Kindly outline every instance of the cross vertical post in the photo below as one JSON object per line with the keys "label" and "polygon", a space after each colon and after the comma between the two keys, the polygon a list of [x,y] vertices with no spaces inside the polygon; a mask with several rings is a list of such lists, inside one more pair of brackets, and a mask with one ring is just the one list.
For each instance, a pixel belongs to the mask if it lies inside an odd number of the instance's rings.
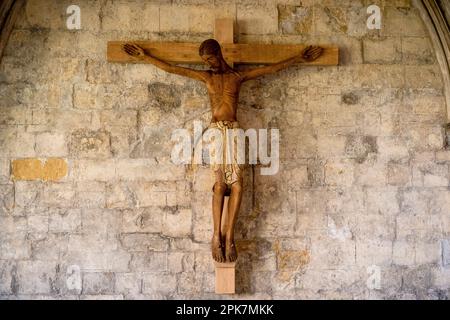
{"label": "cross vertical post", "polygon": [[[215,262],[215,294],[235,294],[235,270],[236,262],[231,262],[223,263]],[[218,41],[221,45],[226,44],[232,44],[234,41],[234,20],[227,18],[215,19],[214,35],[214,39]],[[227,228],[229,195],[225,195],[221,219],[222,232],[222,236]],[[225,58],[228,64],[233,68],[233,62]]]}

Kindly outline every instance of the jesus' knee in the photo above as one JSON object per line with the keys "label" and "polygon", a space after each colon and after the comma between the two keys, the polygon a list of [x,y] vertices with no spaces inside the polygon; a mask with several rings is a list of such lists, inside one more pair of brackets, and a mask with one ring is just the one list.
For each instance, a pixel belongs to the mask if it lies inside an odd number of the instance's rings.
{"label": "jesus' knee", "polygon": [[241,194],[243,190],[242,182],[238,181],[234,183],[233,183],[231,187],[231,191],[232,193]]}
{"label": "jesus' knee", "polygon": [[227,185],[224,183],[216,182],[213,188],[214,194],[223,196],[225,193],[227,189]]}

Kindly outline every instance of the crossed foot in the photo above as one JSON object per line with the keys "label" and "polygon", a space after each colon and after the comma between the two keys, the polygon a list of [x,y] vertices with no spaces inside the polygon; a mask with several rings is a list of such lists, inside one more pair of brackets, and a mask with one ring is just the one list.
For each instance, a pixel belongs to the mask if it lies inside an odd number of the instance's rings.
{"label": "crossed foot", "polygon": [[[232,262],[236,261],[237,257],[237,253],[234,242],[231,238],[226,237],[222,240],[220,236],[214,235],[211,242],[212,254],[214,260],[221,263],[226,262]],[[224,241],[225,247],[223,244]]]}

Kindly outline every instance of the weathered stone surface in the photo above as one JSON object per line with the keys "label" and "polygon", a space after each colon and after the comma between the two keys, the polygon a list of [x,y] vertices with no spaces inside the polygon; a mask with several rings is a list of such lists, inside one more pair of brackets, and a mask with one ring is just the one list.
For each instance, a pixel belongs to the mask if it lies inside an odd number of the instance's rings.
{"label": "weathered stone surface", "polygon": [[6,215],[12,211],[14,207],[15,203],[15,198],[14,185],[10,184],[0,184],[0,216],[2,215]]}
{"label": "weathered stone surface", "polygon": [[192,209],[182,209],[174,212],[172,211],[167,211],[165,217],[163,224],[163,229],[162,231],[164,235],[174,237],[183,237],[191,235],[192,217]]}
{"label": "weathered stone surface", "polygon": [[[72,31],[65,27],[67,1],[29,0],[11,35],[0,68],[0,299],[218,299],[214,292],[214,272],[209,243],[212,234],[211,189],[213,182],[209,168],[173,165],[171,133],[178,128],[192,129],[193,121],[200,120],[204,126],[210,122],[208,91],[201,82],[166,73],[149,64],[115,64],[105,61],[106,41],[123,39],[200,42],[214,34],[214,17],[236,18],[236,43],[295,43],[336,45],[341,49],[338,67],[295,67],[242,84],[238,120],[244,128],[276,128],[280,130],[280,171],[274,176],[260,176],[260,164],[246,170],[241,211],[237,219],[236,244],[239,254],[237,274],[237,299],[444,299],[449,297],[450,172],[450,154],[444,150],[446,139],[446,110],[442,76],[427,32],[415,6],[410,0],[374,1],[382,10],[382,29],[367,30],[367,1],[335,0],[313,1],[209,1],[205,0],[113,1],[80,0],[82,30]],[[68,289],[69,266],[78,271],[80,287]],[[381,274],[380,289],[368,288],[377,267]],[[241,70],[253,66],[236,66]]]}
{"label": "weathered stone surface", "polygon": [[59,267],[56,263],[51,263],[48,261],[42,261],[36,260],[34,261],[22,261],[18,263],[17,269],[18,293],[25,294],[49,294],[54,293],[53,288],[53,284],[56,279],[57,271]]}
{"label": "weathered stone surface", "polygon": [[388,38],[381,40],[376,40],[368,39],[363,41],[364,63],[399,63],[402,58],[401,45],[401,41],[397,38]]}
{"label": "weathered stone surface", "polygon": [[15,260],[26,259],[30,258],[31,252],[31,245],[27,238],[27,234],[23,232],[17,232],[13,234],[6,234],[4,233],[0,234],[0,240],[1,238],[0,247],[0,260]]}
{"label": "weathered stone surface", "polygon": [[115,273],[115,291],[124,295],[125,299],[132,299],[138,296],[142,290],[142,280],[140,274],[132,273]]}
{"label": "weathered stone surface", "polygon": [[13,180],[34,180],[53,181],[57,181],[61,179],[67,175],[68,169],[67,163],[65,159],[59,158],[49,158],[44,161],[36,158],[30,158],[28,159],[19,159],[13,160],[11,166],[12,170],[11,174]]}
{"label": "weathered stone surface", "polygon": [[278,5],[278,13],[279,27],[284,34],[302,34],[311,33],[312,29],[313,21],[313,8],[311,7],[294,6],[288,5]]}
{"label": "weathered stone surface", "polygon": [[81,158],[106,158],[110,157],[111,153],[110,136],[109,132],[105,131],[101,131],[85,130],[81,129],[74,131],[71,135],[71,139],[69,145],[69,152],[72,157]]}
{"label": "weathered stone surface", "polygon": [[96,273],[83,273],[83,294],[93,295],[106,294],[110,294],[114,293],[115,279],[115,273],[103,273],[100,272]]}
{"label": "weathered stone surface", "polygon": [[124,3],[107,3],[102,9],[102,27],[106,30],[110,30],[131,31],[140,30],[154,32],[159,30],[159,9],[157,5],[151,3],[147,3],[138,7],[131,7]]}
{"label": "weathered stone surface", "polygon": [[177,278],[172,275],[168,273],[144,273],[142,292],[148,294],[161,294],[165,295],[174,294],[177,289]]}
{"label": "weathered stone surface", "polygon": [[131,252],[138,251],[144,251],[142,252],[151,251],[167,251],[169,248],[169,244],[168,240],[159,236],[154,234],[140,233],[131,233],[129,234],[122,234],[120,240],[123,247],[127,250]]}
{"label": "weathered stone surface", "polygon": [[239,3],[236,8],[237,14],[237,21],[239,25],[239,32],[245,34],[257,34],[261,35],[277,33],[276,32],[278,29],[277,9],[275,3],[260,4],[259,1],[255,3]]}
{"label": "weathered stone surface", "polygon": [[15,262],[9,261],[0,261],[0,296],[17,294],[17,266]]}
{"label": "weathered stone surface", "polygon": [[450,265],[450,242],[448,239],[444,239],[441,244],[442,250],[442,265],[445,267],[449,267]]}
{"label": "weathered stone surface", "polygon": [[141,271],[150,272],[167,271],[167,252],[143,252],[141,253],[134,253],[130,262],[130,269],[133,271]]}
{"label": "weathered stone surface", "polygon": [[60,133],[54,133],[44,132],[36,135],[36,151],[37,155],[41,156],[52,157],[63,157],[67,156],[67,147],[65,139],[65,135]]}
{"label": "weathered stone surface", "polygon": [[151,207],[147,208],[127,209],[122,211],[122,231],[127,233],[142,232],[158,233],[162,231],[163,220],[166,213],[164,209],[159,207]]}

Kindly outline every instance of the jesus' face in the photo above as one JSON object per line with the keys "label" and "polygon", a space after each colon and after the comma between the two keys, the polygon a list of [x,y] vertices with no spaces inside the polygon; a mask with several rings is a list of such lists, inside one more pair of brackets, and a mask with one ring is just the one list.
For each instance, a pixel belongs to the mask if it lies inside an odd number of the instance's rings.
{"label": "jesus' face", "polygon": [[202,60],[208,65],[209,65],[212,70],[218,70],[220,67],[220,60],[218,56],[211,54],[205,54],[201,56]]}

